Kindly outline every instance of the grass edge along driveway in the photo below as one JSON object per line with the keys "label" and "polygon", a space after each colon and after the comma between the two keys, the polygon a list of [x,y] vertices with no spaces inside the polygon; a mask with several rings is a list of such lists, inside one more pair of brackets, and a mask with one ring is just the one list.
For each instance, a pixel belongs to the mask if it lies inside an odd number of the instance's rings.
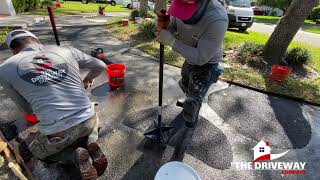
{"label": "grass edge along driveway", "polygon": [[[55,15],[61,16],[66,15],[73,15],[81,13],[98,13],[98,8],[101,4],[101,6],[106,6],[105,12],[107,13],[110,12],[130,12],[131,10],[125,7],[121,4],[115,6],[107,5],[108,4],[95,3],[83,4],[80,2],[70,1],[66,1],[68,2],[63,3],[61,8],[56,8],[54,9],[55,13]],[[34,15],[48,15],[47,8],[39,8],[39,9],[32,11],[24,13],[21,14]]]}

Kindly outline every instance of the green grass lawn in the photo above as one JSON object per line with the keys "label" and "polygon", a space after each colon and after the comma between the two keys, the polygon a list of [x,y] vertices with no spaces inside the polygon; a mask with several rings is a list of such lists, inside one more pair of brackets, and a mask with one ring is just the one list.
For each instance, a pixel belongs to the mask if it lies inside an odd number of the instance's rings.
{"label": "green grass lawn", "polygon": [[[70,15],[82,13],[93,13],[98,12],[98,9],[99,5],[105,6],[107,4],[95,3],[83,4],[80,2],[67,1],[66,3],[62,4],[62,8],[55,8],[55,14],[58,15]],[[130,9],[126,8],[121,5],[118,5],[114,6],[108,5],[106,8],[105,12],[130,12]],[[47,9],[45,8],[43,9],[39,9],[29,12],[23,14],[42,15],[47,15]]]}
{"label": "green grass lawn", "polygon": [[[254,21],[258,23],[259,23],[276,24],[281,18],[282,17],[272,16],[255,16],[255,20]],[[302,27],[303,30],[308,32],[320,34],[320,25],[319,28],[317,29],[313,27],[318,26],[314,21],[310,20],[305,20],[304,23],[304,27]]]}
{"label": "green grass lawn", "polygon": [[[269,74],[261,73],[251,69],[242,69],[238,67],[232,67],[224,72],[221,78],[226,81],[230,81],[257,88],[268,91],[300,98],[310,101],[320,103],[320,78],[312,80],[295,80],[290,78],[286,81],[280,83],[270,80]],[[138,33],[138,25],[131,22],[128,26],[122,26],[119,22],[119,18],[107,24],[107,27],[113,34],[115,36],[121,40],[130,41],[132,46],[141,50],[155,57],[159,57],[159,44],[154,40],[146,39]],[[264,34],[250,31],[246,32],[241,32],[232,30],[227,32],[224,42],[224,46],[225,50],[237,48],[244,42],[253,42],[265,44],[270,36]],[[315,47],[299,43],[300,42],[292,42],[289,48],[298,47],[303,47],[309,49],[312,54],[312,60],[309,65],[319,72],[320,72],[320,48]],[[184,60],[180,55],[176,53],[169,47],[165,47],[165,61],[169,64],[181,67]]]}
{"label": "green grass lawn", "polygon": [[[231,49],[241,46],[239,45],[245,42],[254,42],[264,44],[266,43],[269,37],[269,35],[251,31],[249,31],[242,33],[238,31],[232,30],[231,30],[227,32],[224,43],[224,48],[227,49]],[[310,50],[312,54],[312,62],[310,63],[311,67],[315,68],[316,70],[320,72],[320,48],[308,45],[306,45],[296,41],[295,41],[290,44],[289,48],[297,47],[301,47],[306,48]]]}
{"label": "green grass lawn", "polygon": [[282,17],[272,16],[255,16],[254,19],[255,17],[254,21],[258,23],[263,23],[276,24],[281,18]]}
{"label": "green grass lawn", "polygon": [[0,29],[0,45],[5,42],[7,33],[11,30],[7,29]]}
{"label": "green grass lawn", "polygon": [[303,30],[309,32],[313,33],[320,34],[320,29],[305,29]]}
{"label": "green grass lawn", "polygon": [[5,42],[6,34],[2,31],[0,31],[0,44],[4,43]]}
{"label": "green grass lawn", "polygon": [[[265,23],[276,24],[281,18],[282,17],[274,16],[255,16],[254,19],[255,17],[255,22],[261,23]],[[314,26],[317,24],[314,21],[310,20],[305,20],[304,23],[305,25]]]}

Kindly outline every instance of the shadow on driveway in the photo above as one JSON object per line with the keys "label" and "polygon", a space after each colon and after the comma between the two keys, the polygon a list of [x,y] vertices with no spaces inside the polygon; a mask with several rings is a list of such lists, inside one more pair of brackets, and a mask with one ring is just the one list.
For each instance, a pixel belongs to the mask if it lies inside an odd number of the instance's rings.
{"label": "shadow on driveway", "polygon": [[235,86],[228,87],[230,88],[213,93],[209,97],[208,104],[223,120],[234,128],[240,133],[247,137],[256,141],[265,140],[269,140],[272,147],[285,148],[303,148],[309,143],[311,136],[311,128],[310,123],[303,115],[301,105],[299,102],[267,95],[260,93]]}

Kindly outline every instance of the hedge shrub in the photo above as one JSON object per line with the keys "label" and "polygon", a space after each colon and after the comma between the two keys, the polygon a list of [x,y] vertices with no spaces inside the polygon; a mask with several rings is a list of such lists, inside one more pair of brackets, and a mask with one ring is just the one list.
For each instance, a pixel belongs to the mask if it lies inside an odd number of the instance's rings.
{"label": "hedge shrub", "polygon": [[34,10],[40,7],[40,5],[42,1],[40,0],[12,0],[13,4],[14,7],[17,13],[26,12]]}
{"label": "hedge shrub", "polygon": [[303,65],[308,63],[311,59],[312,56],[310,51],[309,50],[304,48],[297,47],[292,49],[287,53],[286,58],[286,60],[289,66],[294,67],[294,68],[303,66]]}
{"label": "hedge shrub", "polygon": [[139,26],[139,29],[140,33],[141,33],[146,37],[150,39],[152,39],[156,37],[156,33],[157,29],[155,21],[148,20],[144,20]]}
{"label": "hedge shrub", "polygon": [[263,54],[265,45],[264,44],[260,44],[252,42],[246,42],[242,44],[239,49],[239,55],[241,59],[239,59],[243,62],[247,62],[252,60],[252,57],[258,57],[255,59],[260,60],[263,58]]}
{"label": "hedge shrub", "polygon": [[314,20],[320,19],[320,6],[318,6],[314,8],[313,9],[310,15],[310,19],[316,21]]}
{"label": "hedge shrub", "polygon": [[46,8],[48,6],[52,6],[53,5],[53,1],[51,0],[41,0],[40,3],[40,7],[42,8]]}
{"label": "hedge shrub", "polygon": [[135,20],[135,17],[148,18],[155,18],[155,15],[151,13],[148,11],[146,15],[141,13],[139,10],[140,9],[134,9],[133,11],[132,9],[130,16],[130,20],[133,20],[131,21]]}
{"label": "hedge shrub", "polygon": [[139,17],[140,15],[140,13],[138,9],[134,9],[133,11],[132,9],[130,16],[130,20],[135,20],[135,17]]}

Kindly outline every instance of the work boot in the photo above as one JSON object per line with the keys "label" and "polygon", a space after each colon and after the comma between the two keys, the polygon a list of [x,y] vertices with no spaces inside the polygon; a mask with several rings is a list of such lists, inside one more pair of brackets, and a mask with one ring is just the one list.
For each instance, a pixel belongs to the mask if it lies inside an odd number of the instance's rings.
{"label": "work boot", "polygon": [[106,156],[104,154],[99,146],[96,142],[92,142],[87,145],[87,147],[88,151],[93,161],[93,163],[92,163],[96,170],[97,170],[98,176],[101,176],[105,171],[108,165],[108,161]]}
{"label": "work boot", "polygon": [[192,98],[187,98],[184,103],[183,106],[183,117],[185,121],[186,126],[190,128],[191,128],[195,127],[198,121],[198,117],[200,108],[200,104],[195,100]]}
{"label": "work boot", "polygon": [[84,180],[95,180],[99,177],[98,176],[97,172],[95,168],[91,163],[90,160],[90,156],[87,150],[83,148],[79,147],[76,151],[76,160],[78,164],[80,171],[81,179]]}

